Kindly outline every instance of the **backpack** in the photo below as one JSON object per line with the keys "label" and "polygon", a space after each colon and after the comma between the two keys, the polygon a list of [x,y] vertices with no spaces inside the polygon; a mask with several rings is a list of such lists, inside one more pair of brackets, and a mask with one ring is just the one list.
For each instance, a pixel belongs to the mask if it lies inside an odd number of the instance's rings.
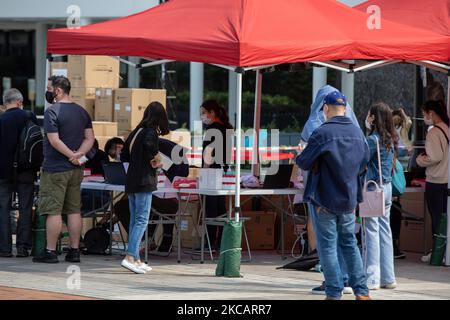
{"label": "backpack", "polygon": [[25,125],[20,134],[15,156],[14,167],[20,170],[27,170],[32,169],[39,170],[43,162],[43,143],[44,137],[40,126],[35,123],[32,118],[32,113],[28,111],[28,118],[26,121]]}
{"label": "backpack", "polygon": [[110,243],[110,235],[108,230],[106,226],[97,226],[87,231],[84,237],[84,241],[85,249],[84,254],[92,254],[105,255]]}
{"label": "backpack", "polygon": [[392,180],[392,195],[395,196],[399,196],[403,194],[406,190],[406,181],[404,173],[403,167],[400,162],[400,161],[396,160],[395,163],[393,171]]}

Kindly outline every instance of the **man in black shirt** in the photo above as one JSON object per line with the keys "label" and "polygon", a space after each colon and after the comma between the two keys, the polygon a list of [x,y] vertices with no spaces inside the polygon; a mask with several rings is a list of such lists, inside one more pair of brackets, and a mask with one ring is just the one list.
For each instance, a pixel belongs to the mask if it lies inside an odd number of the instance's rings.
{"label": "man in black shirt", "polygon": [[[26,123],[31,115],[22,109],[23,101],[23,95],[16,89],[6,90],[3,96],[3,100],[6,110],[0,117],[0,257],[12,257],[12,235],[10,215],[12,196],[13,191],[17,191],[19,202],[19,216],[17,228],[17,237],[16,241],[17,257],[27,257],[31,248],[32,207],[33,203],[34,183],[37,173],[33,170],[22,171],[14,169],[14,159],[20,135]],[[32,120],[37,123],[36,117],[32,115]]]}

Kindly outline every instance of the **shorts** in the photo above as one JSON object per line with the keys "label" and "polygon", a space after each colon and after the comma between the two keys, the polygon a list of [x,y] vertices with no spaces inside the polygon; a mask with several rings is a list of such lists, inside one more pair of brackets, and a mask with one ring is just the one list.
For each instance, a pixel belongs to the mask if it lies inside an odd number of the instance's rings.
{"label": "shorts", "polygon": [[75,169],[73,170],[54,173],[42,171],[41,173],[40,182],[39,203],[38,207],[40,215],[64,215],[77,214],[81,213],[81,183],[83,179],[83,170],[79,169]]}

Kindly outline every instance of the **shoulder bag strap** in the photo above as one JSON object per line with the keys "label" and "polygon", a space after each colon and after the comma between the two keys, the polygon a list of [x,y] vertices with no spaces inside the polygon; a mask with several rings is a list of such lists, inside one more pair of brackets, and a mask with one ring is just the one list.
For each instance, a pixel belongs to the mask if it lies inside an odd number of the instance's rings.
{"label": "shoulder bag strap", "polygon": [[130,151],[130,155],[131,155],[132,149],[134,145],[136,139],[139,134],[143,129],[144,128],[140,128],[135,134],[130,144],[129,151]]}
{"label": "shoulder bag strap", "polygon": [[444,135],[445,138],[447,142],[447,146],[449,143],[449,139],[447,135],[443,129],[439,126],[436,125],[435,127],[439,129]]}
{"label": "shoulder bag strap", "polygon": [[381,159],[380,148],[379,141],[378,137],[375,136],[377,147],[377,151],[378,163],[379,175],[381,187],[383,185],[383,181],[381,165]]}

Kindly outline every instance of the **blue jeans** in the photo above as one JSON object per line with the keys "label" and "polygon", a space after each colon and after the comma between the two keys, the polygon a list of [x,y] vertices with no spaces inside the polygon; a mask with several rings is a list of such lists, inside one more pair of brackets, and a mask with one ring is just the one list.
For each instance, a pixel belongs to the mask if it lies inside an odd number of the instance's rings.
{"label": "blue jeans", "polygon": [[[337,247],[338,253],[338,259],[340,267],[342,272],[342,276],[344,284],[348,284],[349,278],[347,268],[341,251],[339,246]],[[307,206],[308,206],[309,216],[311,218],[314,230],[316,230],[317,229],[316,224],[316,219],[317,221],[316,215],[317,215],[316,211],[311,203],[308,203]],[[320,259],[319,251],[318,246],[319,248],[319,243],[318,240],[316,244],[317,248],[317,251]]]}
{"label": "blue jeans", "polygon": [[150,192],[148,193],[133,193],[128,195],[130,211],[129,239],[127,251],[127,255],[132,256],[137,260],[140,260],[139,247],[148,225],[150,214],[152,198],[152,193]]}
{"label": "blue jeans", "polygon": [[368,218],[364,218],[364,234],[365,250],[363,245],[364,264],[367,277],[367,284],[370,286],[378,286],[388,284],[395,283],[394,260],[392,234],[390,224],[390,211],[392,203],[392,185],[390,183],[384,185],[385,203],[385,215],[382,217]]}
{"label": "blue jeans", "polygon": [[344,264],[347,268],[349,276],[349,284],[352,288],[356,296],[365,296],[370,294],[366,284],[366,279],[360,252],[357,245],[357,241],[354,233],[355,229],[355,214],[335,214],[327,212],[325,209],[314,206],[316,214],[315,218],[316,222],[315,224],[319,255],[325,279],[326,293],[327,297],[336,298],[340,298],[344,288],[344,284],[342,272],[338,257],[338,248],[340,249],[344,262]]}

